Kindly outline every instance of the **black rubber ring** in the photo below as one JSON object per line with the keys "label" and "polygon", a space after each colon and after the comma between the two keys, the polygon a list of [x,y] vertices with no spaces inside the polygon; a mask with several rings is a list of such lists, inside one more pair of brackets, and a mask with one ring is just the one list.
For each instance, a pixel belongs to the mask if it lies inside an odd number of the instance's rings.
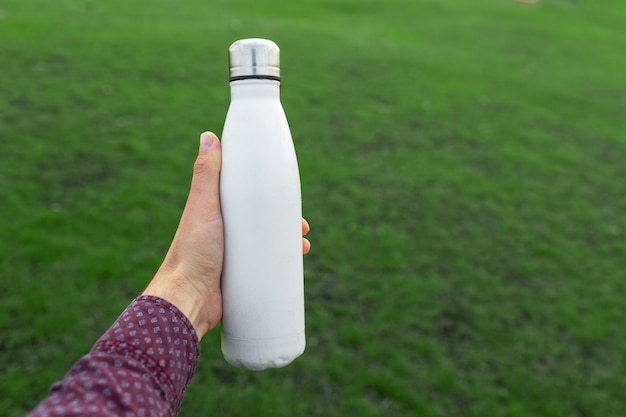
{"label": "black rubber ring", "polygon": [[271,80],[280,81],[281,79],[280,77],[268,75],[247,75],[245,76],[240,76],[230,77],[229,82],[248,79],[267,79]]}

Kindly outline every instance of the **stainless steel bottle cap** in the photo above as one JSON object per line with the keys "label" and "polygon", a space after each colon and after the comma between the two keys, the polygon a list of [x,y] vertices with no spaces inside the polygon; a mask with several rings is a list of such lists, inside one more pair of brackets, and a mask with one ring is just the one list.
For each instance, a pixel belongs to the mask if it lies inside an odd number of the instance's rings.
{"label": "stainless steel bottle cap", "polygon": [[258,78],[280,80],[280,51],[278,46],[272,41],[265,39],[251,38],[236,41],[229,47],[230,82],[242,79]]}

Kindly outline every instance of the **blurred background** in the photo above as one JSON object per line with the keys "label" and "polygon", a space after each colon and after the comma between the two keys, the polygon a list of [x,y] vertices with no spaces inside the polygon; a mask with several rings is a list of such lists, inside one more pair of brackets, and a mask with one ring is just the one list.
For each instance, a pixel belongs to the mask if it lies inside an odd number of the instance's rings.
{"label": "blurred background", "polygon": [[311,224],[312,253],[305,258],[308,351],[288,368],[255,373],[232,368],[222,359],[217,329],[202,341],[202,358],[181,410],[181,416],[535,416],[578,417],[626,415],[626,303],[626,184],[626,36],[623,19],[626,7],[621,1],[547,0],[532,3],[507,0],[446,1],[440,0],[313,0],[260,2],[245,0],[54,0],[3,0],[0,5],[0,415],[21,416],[35,405],[145,287],[165,255],[185,203],[200,131],[221,131],[229,100],[227,48],[236,39],[261,36],[276,41],[282,52],[282,100],[290,122],[301,168],[304,214]]}

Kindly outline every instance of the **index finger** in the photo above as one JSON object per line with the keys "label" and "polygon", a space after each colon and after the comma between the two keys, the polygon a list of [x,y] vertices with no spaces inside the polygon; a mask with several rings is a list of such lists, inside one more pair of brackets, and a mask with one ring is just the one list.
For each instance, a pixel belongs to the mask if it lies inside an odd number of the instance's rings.
{"label": "index finger", "polygon": [[310,231],[310,227],[307,221],[303,218],[302,219],[302,235],[304,236]]}

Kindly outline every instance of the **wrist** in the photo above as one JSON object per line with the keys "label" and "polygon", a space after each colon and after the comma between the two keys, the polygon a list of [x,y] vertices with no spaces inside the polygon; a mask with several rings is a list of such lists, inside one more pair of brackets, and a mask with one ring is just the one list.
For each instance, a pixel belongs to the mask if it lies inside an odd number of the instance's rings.
{"label": "wrist", "polygon": [[156,296],[165,299],[178,308],[189,320],[193,326],[197,334],[199,340],[207,333],[215,327],[221,318],[222,305],[221,304],[221,294],[217,293],[208,293],[198,290],[184,278],[167,273],[158,272],[157,274],[142,294]]}

